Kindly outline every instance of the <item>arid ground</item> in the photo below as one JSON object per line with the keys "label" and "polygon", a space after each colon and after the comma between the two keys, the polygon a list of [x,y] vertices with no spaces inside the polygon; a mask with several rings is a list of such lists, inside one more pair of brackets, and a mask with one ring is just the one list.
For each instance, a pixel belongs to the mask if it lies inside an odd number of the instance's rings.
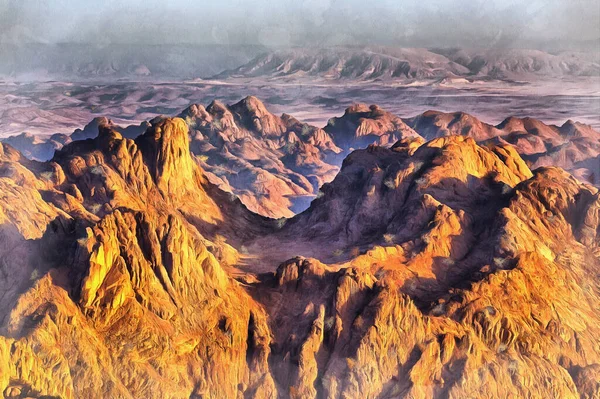
{"label": "arid ground", "polygon": [[496,124],[506,116],[531,117],[553,124],[561,124],[571,119],[600,128],[600,84],[597,79],[590,78],[571,81],[516,84],[498,81],[473,83],[451,82],[442,83],[423,81],[408,86],[370,83],[341,84],[329,83],[294,83],[231,81],[203,81],[152,83],[148,82],[80,83],[50,82],[38,83],[13,83],[5,82],[0,84],[0,137],[28,132],[34,134],[68,133],[85,125],[97,116],[105,116],[122,125],[136,124],[162,114],[168,115],[175,114],[193,103],[207,104],[215,98],[230,104],[248,95],[254,95],[262,99],[273,113],[286,112],[305,122],[323,127],[331,116],[342,114],[345,108],[353,103],[377,104],[400,117],[411,117],[431,109],[448,112],[461,111],[471,114],[486,122]]}

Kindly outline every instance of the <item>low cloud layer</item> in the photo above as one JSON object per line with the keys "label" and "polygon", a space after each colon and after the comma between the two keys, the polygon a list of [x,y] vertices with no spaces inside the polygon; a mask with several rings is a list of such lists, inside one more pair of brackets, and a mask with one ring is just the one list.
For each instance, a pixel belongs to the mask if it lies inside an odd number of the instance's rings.
{"label": "low cloud layer", "polygon": [[253,44],[271,46],[313,46],[369,44],[416,46],[520,47],[571,47],[600,39],[600,8],[596,0],[477,0],[473,1],[451,0],[424,1],[420,0],[374,0],[369,2],[354,0],[224,0],[216,2],[172,0],[168,2],[153,0],[110,0],[99,2],[76,0],[0,0],[0,42],[7,43],[41,42],[46,43],[77,42],[101,44],[109,43],[163,44],[168,43],[221,44]]}

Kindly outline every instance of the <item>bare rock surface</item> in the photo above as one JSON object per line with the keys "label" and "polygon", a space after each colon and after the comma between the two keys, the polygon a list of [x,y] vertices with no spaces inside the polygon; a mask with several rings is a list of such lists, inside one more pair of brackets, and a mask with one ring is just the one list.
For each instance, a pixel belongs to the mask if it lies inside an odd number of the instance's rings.
{"label": "bare rock surface", "polygon": [[[539,397],[592,398],[598,395],[599,320],[600,206],[598,189],[553,166],[532,170],[510,143],[480,145],[473,136],[441,135],[429,141],[417,136],[406,137],[389,147],[373,145],[349,154],[336,177],[306,211],[290,219],[276,221],[253,214],[239,200],[213,185],[189,149],[195,145],[192,135],[210,133],[222,140],[259,133],[273,142],[292,132],[296,122],[288,118],[273,118],[252,98],[230,108],[217,103],[196,113],[197,124],[215,117],[222,129],[202,128],[191,134],[184,118],[159,118],[134,141],[106,124],[95,138],[69,143],[48,162],[30,161],[7,144],[0,144],[0,392],[6,397],[313,398]],[[322,133],[313,132],[314,146],[332,146]]]}
{"label": "bare rock surface", "polygon": [[[343,115],[331,118],[325,127],[321,128],[302,122],[289,114],[275,115],[256,97],[249,96],[230,106],[216,100],[207,105],[192,104],[178,115],[187,125],[191,151],[210,182],[238,197],[252,211],[271,218],[291,217],[307,208],[312,200],[319,196],[319,188],[336,176],[344,158],[356,149],[363,149],[372,144],[389,147],[406,138],[422,137],[426,140],[452,135],[471,137],[480,144],[512,145],[531,168],[557,166],[567,170],[582,181],[596,185],[600,184],[600,134],[590,126],[569,120],[560,126],[548,125],[537,119],[510,117],[494,127],[465,112],[446,113],[437,111],[427,111],[412,118],[403,119],[375,105],[354,104],[346,109]],[[166,117],[160,116],[147,122],[122,128],[106,117],[96,118],[82,129],[78,129],[70,135],[55,134],[46,138],[27,134],[9,137],[3,140],[28,158],[42,161],[51,159],[56,151],[70,142],[96,138],[102,129],[117,132],[124,138],[135,139]]]}

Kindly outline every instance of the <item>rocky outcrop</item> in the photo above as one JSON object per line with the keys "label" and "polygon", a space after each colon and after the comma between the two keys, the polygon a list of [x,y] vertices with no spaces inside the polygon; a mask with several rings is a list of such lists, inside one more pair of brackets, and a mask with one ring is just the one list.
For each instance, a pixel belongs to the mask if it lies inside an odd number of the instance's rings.
{"label": "rocky outcrop", "polygon": [[198,104],[190,106],[181,115],[191,129],[191,149],[198,157],[210,180],[224,190],[233,192],[252,210],[271,217],[291,216],[295,213],[304,209],[322,184],[333,179],[338,169],[337,165],[341,151],[330,136],[323,130],[301,122],[287,114],[279,117],[269,112],[261,101],[251,96],[229,107],[215,100],[206,108]]}
{"label": "rocky outcrop", "polygon": [[[317,369],[323,379],[311,386],[317,391],[307,391],[306,385],[293,385],[290,396],[303,391],[307,396],[340,397],[464,397],[517,396],[584,397],[594,391],[593,372],[599,353],[595,343],[599,333],[593,309],[598,303],[598,290],[585,281],[597,279],[598,245],[595,222],[580,222],[596,215],[597,190],[582,184],[556,167],[531,172],[512,147],[481,148],[470,138],[446,137],[410,149],[409,141],[395,146],[396,151],[376,147],[350,155],[340,173],[308,211],[285,224],[277,238],[288,246],[286,235],[294,237],[295,248],[312,248],[327,240],[330,260],[338,269],[301,259],[282,264],[273,278],[275,293],[257,298],[272,310],[273,326],[288,326],[294,319],[303,339],[290,340],[291,333],[274,329],[274,357],[292,363],[291,370],[274,377],[283,384],[294,384],[294,370]],[[397,185],[385,184],[391,176],[399,177]],[[276,303],[296,304],[283,310]],[[412,165],[422,163],[416,176]],[[288,345],[298,349],[287,356]],[[308,372],[303,384],[313,380]],[[312,353],[311,362],[306,361],[306,353]],[[268,279],[263,285],[273,287]]]}
{"label": "rocky outcrop", "polygon": [[415,130],[426,139],[449,135],[461,135],[472,137],[480,143],[505,144],[513,145],[519,153],[532,169],[544,166],[556,166],[564,168],[581,180],[597,185],[597,178],[600,168],[600,162],[597,158],[600,150],[600,134],[589,126],[569,120],[561,126],[548,125],[536,119],[509,117],[495,127],[480,121],[475,117],[460,112],[449,114],[432,111],[428,112],[405,121]]}
{"label": "rocky outcrop", "polygon": [[419,135],[408,126],[398,117],[382,109],[376,105],[367,106],[363,104],[356,104],[346,109],[342,117],[330,119],[324,130],[331,134],[337,144],[346,150],[364,148],[371,144],[375,144],[383,146],[390,146],[400,140],[407,137],[415,137]]}
{"label": "rocky outcrop", "polygon": [[202,178],[196,165],[189,154],[188,130],[183,119],[175,118],[161,121],[153,126],[136,140],[136,144],[140,149],[143,155],[145,163],[153,180],[161,194],[168,200],[176,197],[187,191],[187,187],[191,184],[195,186],[202,184]]}
{"label": "rocky outcrop", "polygon": [[[164,119],[134,142],[106,126],[95,139],[68,144],[49,164],[37,164],[21,159],[19,153],[3,146],[1,155],[6,172],[1,181],[8,190],[0,203],[3,239],[2,258],[2,294],[0,352],[3,393],[10,395],[73,397],[159,397],[237,396],[253,390],[271,398],[277,391],[268,371],[269,339],[265,313],[223,269],[237,253],[210,225],[219,219],[221,228],[227,224],[221,210],[236,218],[225,235],[238,229],[245,223],[259,225],[240,203],[215,196],[222,203],[218,207],[208,193],[217,189],[207,182],[189,152],[187,127],[181,119]],[[229,307],[239,309],[235,316],[228,313]]]}
{"label": "rocky outcrop", "polygon": [[462,112],[448,113],[433,111],[426,111],[426,112],[413,118],[407,120],[407,124],[420,134],[425,139],[430,140],[437,137],[453,135],[460,135],[470,137],[478,141],[485,140],[502,134],[496,128],[480,121],[471,115]]}
{"label": "rocky outcrop", "polygon": [[[427,140],[452,135],[471,137],[480,144],[512,145],[532,169],[543,166],[558,166],[567,170],[579,179],[597,185],[600,180],[600,136],[592,127],[568,120],[561,126],[547,125],[537,119],[509,117],[495,127],[463,112],[448,113],[430,111],[404,120],[375,105],[356,104],[347,108],[343,116],[331,118],[323,129],[302,122],[288,114],[277,116],[271,113],[258,98],[250,96],[233,105],[227,105],[215,100],[206,107],[200,104],[192,104],[178,116],[188,125],[191,152],[196,156],[195,162],[201,165],[208,180],[222,189],[235,195],[252,211],[273,218],[290,217],[306,209],[311,201],[319,195],[319,187],[334,179],[344,158],[354,149],[363,149],[372,144],[389,147],[406,138],[423,137]],[[161,117],[122,129],[107,118],[96,118],[82,130],[78,129],[71,136],[55,135],[46,138],[24,134],[3,139],[29,158],[48,161],[57,150],[74,140],[95,139],[102,130],[117,132],[124,138],[134,139],[157,126],[167,117]]]}
{"label": "rocky outcrop", "polygon": [[[420,231],[428,224],[438,208],[444,210],[440,201],[450,206],[449,212],[464,212],[477,211],[478,202],[492,203],[521,181],[531,176],[531,172],[511,146],[487,148],[478,146],[473,139],[460,136],[450,136],[433,140],[415,149],[399,145],[392,149],[373,146],[365,150],[355,151],[345,160],[340,173],[332,183],[322,188],[323,196],[313,202],[310,209],[287,223],[284,230],[291,234],[322,235],[334,235],[336,240],[347,245],[355,245],[369,236],[371,240],[383,240],[386,235],[408,234],[407,230]],[[469,216],[455,216],[467,222]],[[296,225],[301,226],[298,231]]]}
{"label": "rocky outcrop", "polygon": [[179,118],[160,118],[135,141],[106,126],[95,139],[73,142],[57,153],[50,163],[29,162],[7,144],[0,145],[0,284],[0,391],[6,397],[172,397],[176,398],[439,397],[594,397],[597,393],[597,367],[600,363],[597,272],[600,261],[599,191],[555,167],[531,171],[512,145],[481,146],[471,137],[445,136],[426,142],[420,137],[405,138],[389,148],[376,146],[353,152],[344,162],[340,172],[307,211],[282,224],[260,218],[209,182],[189,151],[187,124]]}
{"label": "rocky outcrop", "polygon": [[[2,368],[9,371],[9,388],[16,381],[26,381],[34,390],[62,397],[101,396],[118,397],[196,397],[211,396],[234,397],[249,389],[275,394],[275,386],[267,373],[268,344],[251,344],[250,334],[256,334],[255,339],[260,340],[260,330],[264,330],[265,317],[238,285],[228,278],[217,261],[202,243],[202,237],[190,230],[177,215],[157,215],[124,211],[116,211],[88,230],[84,238],[79,239],[74,263],[54,270],[40,280],[28,293],[21,297],[12,312],[7,326],[9,339],[3,343],[14,348]],[[50,362],[54,364],[54,382],[35,377],[45,369],[29,369],[18,364],[44,364]],[[26,343],[19,338],[33,329],[40,332],[31,335]],[[59,287],[61,280],[71,288],[66,291]],[[69,270],[76,276],[70,279],[65,275]],[[238,310],[235,315],[229,313],[230,306]]]}
{"label": "rocky outcrop", "polygon": [[41,161],[46,161],[52,159],[55,153],[70,142],[96,138],[100,130],[104,128],[119,132],[125,137],[132,139],[145,132],[152,125],[147,122],[143,122],[139,125],[131,125],[123,128],[113,123],[113,121],[105,117],[96,117],[82,129],[77,129],[69,134],[58,133],[47,136],[34,135],[29,133],[24,133],[14,136],[8,137],[2,140],[16,149],[29,159]]}

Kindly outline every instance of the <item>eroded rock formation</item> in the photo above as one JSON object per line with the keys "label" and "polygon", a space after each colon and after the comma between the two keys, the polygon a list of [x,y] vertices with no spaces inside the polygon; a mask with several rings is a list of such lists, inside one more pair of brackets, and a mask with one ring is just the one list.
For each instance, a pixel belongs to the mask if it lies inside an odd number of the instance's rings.
{"label": "eroded rock formation", "polygon": [[[389,147],[402,139],[421,136],[427,140],[450,135],[469,136],[481,144],[512,145],[532,169],[542,166],[557,166],[565,169],[581,180],[598,186],[600,182],[600,134],[588,125],[569,121],[560,126],[547,125],[537,119],[509,117],[495,127],[463,112],[448,113],[429,111],[412,118],[402,119],[376,105],[355,104],[347,108],[342,116],[331,118],[323,129],[302,122],[287,113],[276,117],[258,98],[250,96],[232,105],[214,101],[206,107],[194,103],[178,115],[186,122],[192,152],[209,180],[223,190],[235,194],[251,211],[273,218],[290,217],[306,209],[312,199],[318,196],[320,187],[335,177],[344,158],[354,149],[363,149],[372,144]],[[125,138],[134,139],[165,117],[157,117],[151,121],[122,128],[116,125],[109,118],[99,117],[70,135],[58,134],[46,137],[23,134],[4,139],[4,142],[16,148],[29,159],[50,160],[56,150],[73,141],[96,138],[102,129],[118,132]]]}
{"label": "eroded rock formation", "polygon": [[[444,136],[427,142],[419,137],[404,138],[389,148],[374,145],[349,155],[338,174],[306,212],[282,223],[252,214],[240,201],[211,184],[191,153],[187,122],[178,118],[159,118],[134,141],[105,124],[96,138],[69,143],[47,163],[31,161],[5,143],[0,148],[0,391],[6,397],[85,397],[260,398],[533,397],[596,398],[600,393],[597,382],[600,353],[599,287],[600,225],[599,191],[555,167],[532,170],[510,144],[480,146],[472,137]],[[245,121],[267,136],[279,137],[290,133],[291,119],[281,125],[250,100],[241,105],[257,116]],[[227,126],[231,109],[214,104],[210,109]],[[230,134],[249,134],[231,126],[213,134],[223,138]],[[330,145],[319,132],[313,132],[314,145]]]}

